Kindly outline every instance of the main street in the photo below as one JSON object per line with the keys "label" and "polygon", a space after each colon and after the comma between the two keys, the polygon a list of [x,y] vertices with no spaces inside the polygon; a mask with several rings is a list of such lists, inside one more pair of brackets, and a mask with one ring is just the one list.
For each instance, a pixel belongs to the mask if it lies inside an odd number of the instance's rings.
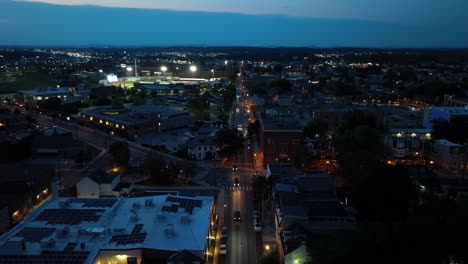
{"label": "main street", "polygon": [[[253,207],[252,176],[254,172],[252,161],[252,154],[245,143],[243,149],[230,160],[237,166],[237,170],[231,169],[229,171],[223,170],[227,177],[221,177],[218,185],[225,190],[227,203],[223,218],[226,220],[224,222],[228,229],[227,255],[219,257],[220,263],[236,264],[239,263],[257,263],[257,248],[262,245],[261,238],[261,233],[254,233]],[[246,116],[242,93],[242,74],[236,83],[236,99],[233,106],[228,127],[241,130],[245,137],[248,121]],[[234,212],[239,210],[241,221],[234,221]],[[236,177],[240,186],[233,186]]]}

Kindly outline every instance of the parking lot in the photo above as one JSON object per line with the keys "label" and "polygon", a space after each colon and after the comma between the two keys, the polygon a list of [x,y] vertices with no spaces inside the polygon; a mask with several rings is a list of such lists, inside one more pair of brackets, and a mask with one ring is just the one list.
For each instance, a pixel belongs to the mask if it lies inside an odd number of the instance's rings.
{"label": "parking lot", "polygon": [[159,133],[155,132],[139,136],[136,141],[141,144],[156,145],[165,145],[168,150],[173,151],[177,151],[180,147],[186,143],[189,138],[186,134],[189,130],[189,128],[183,128],[179,129],[173,130]]}

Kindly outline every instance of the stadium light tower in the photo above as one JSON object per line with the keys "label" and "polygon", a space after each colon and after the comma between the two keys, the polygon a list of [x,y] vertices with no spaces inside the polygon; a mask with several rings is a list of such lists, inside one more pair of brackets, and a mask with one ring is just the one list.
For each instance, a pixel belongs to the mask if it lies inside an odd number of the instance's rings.
{"label": "stadium light tower", "polygon": [[167,79],[165,77],[165,72],[167,71],[167,67],[166,66],[162,66],[161,69],[161,70],[163,73],[163,79]]}
{"label": "stadium light tower", "polygon": [[224,61],[225,67],[225,78],[227,78],[227,69],[228,61],[226,60]]}
{"label": "stadium light tower", "polygon": [[191,67],[190,65],[190,70],[192,73],[192,78],[194,78],[195,73],[197,69],[197,67],[193,65]]}

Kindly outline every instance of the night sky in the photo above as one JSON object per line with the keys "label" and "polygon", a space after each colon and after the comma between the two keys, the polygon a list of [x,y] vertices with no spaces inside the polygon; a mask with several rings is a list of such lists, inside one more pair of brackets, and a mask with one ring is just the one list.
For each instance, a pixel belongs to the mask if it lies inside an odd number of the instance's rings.
{"label": "night sky", "polygon": [[176,45],[237,46],[241,45],[254,46],[319,46],[324,47],[347,46],[384,47],[468,47],[468,35],[466,31],[468,20],[464,13],[468,8],[468,1],[462,0],[441,1],[437,0],[395,0],[391,1],[369,0],[235,0],[173,0],[169,1],[145,0],[67,0],[19,1],[0,0],[0,45],[108,45],[113,46],[128,45],[163,46]]}

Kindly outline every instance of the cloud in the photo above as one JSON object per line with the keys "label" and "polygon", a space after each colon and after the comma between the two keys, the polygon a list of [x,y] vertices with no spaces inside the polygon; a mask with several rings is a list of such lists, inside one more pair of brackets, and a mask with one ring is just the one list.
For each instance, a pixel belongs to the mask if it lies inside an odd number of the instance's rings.
{"label": "cloud", "polygon": [[8,19],[4,19],[0,18],[0,24],[9,23],[9,20]]}

